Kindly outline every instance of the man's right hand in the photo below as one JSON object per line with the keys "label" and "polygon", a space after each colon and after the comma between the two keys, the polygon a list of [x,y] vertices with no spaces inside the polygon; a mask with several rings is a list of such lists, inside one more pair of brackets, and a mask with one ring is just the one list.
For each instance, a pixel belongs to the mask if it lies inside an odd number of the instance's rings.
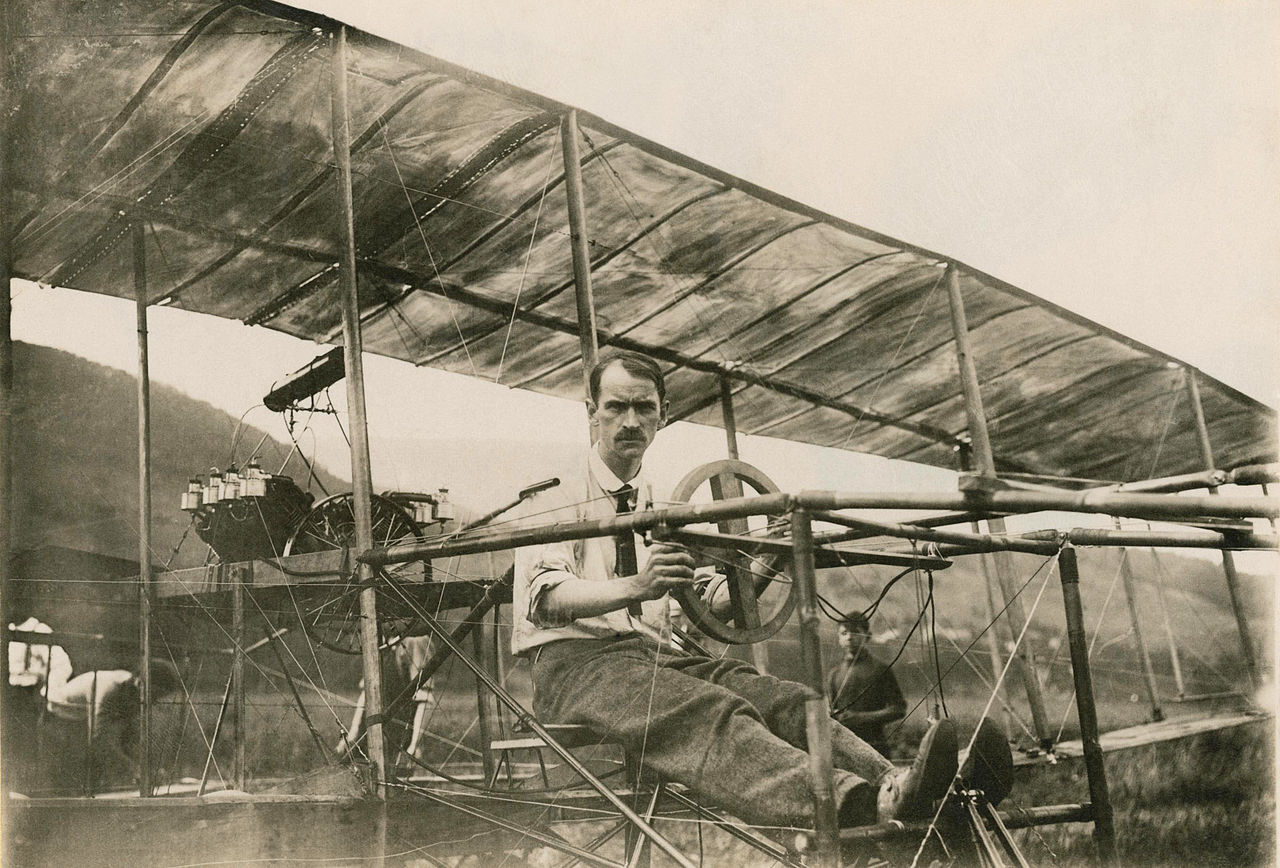
{"label": "man's right hand", "polygon": [[657,599],[672,590],[679,588],[691,588],[694,583],[694,560],[685,547],[677,544],[658,542],[651,548],[647,562],[635,578],[639,598],[643,600]]}

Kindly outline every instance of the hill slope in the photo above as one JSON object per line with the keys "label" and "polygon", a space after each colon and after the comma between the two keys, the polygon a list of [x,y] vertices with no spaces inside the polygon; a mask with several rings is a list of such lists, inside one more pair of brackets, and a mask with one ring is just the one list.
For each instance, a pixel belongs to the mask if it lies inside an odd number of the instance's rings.
{"label": "hill slope", "polygon": [[[99,365],[66,352],[15,342],[14,463],[15,499],[15,549],[54,544],[138,560],[138,518],[136,376]],[[230,464],[237,419],[165,385],[152,383],[152,443],[153,563],[166,564],[191,522],[177,506],[190,476]],[[284,470],[280,469],[291,448],[268,438],[258,453],[266,470],[287,473],[306,488],[307,470],[294,453]],[[189,534],[171,565],[188,566],[203,562],[205,548],[193,534]],[[243,461],[265,433],[247,426],[240,434],[236,460]],[[350,484],[317,467],[319,479],[330,492],[348,490]],[[312,483],[312,490],[319,498],[323,492]]]}

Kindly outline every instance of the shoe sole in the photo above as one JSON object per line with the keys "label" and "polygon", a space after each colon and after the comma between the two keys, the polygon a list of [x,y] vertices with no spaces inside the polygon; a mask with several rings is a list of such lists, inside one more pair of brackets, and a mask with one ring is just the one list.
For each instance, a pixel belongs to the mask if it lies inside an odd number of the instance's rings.
{"label": "shoe sole", "polygon": [[911,792],[905,796],[898,814],[899,819],[917,819],[926,817],[931,813],[934,802],[944,797],[949,790],[957,770],[958,737],[955,725],[950,719],[941,719],[930,729],[920,743],[912,771],[914,786]]}
{"label": "shoe sole", "polygon": [[991,806],[998,805],[1009,793],[1012,787],[1013,769],[1013,760],[1008,740],[1003,728],[988,718],[983,718],[976,732],[972,746],[961,770],[961,777],[965,787],[982,791]]}

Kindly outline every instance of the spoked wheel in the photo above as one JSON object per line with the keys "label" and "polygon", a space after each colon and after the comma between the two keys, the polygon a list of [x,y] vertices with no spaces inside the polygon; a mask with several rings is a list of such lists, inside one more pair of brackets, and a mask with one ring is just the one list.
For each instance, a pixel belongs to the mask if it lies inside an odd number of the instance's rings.
{"label": "spoked wheel", "polygon": [[[354,577],[354,563],[352,577],[342,584],[298,585],[291,589],[296,613],[308,637],[325,647],[343,654],[359,654],[361,649],[361,621],[360,588]],[[286,544],[284,555],[347,549],[354,550],[356,543],[353,494],[343,493],[324,499],[305,516]],[[381,648],[397,644],[410,631],[418,620],[392,583],[398,586],[420,583],[429,577],[429,567],[422,563],[410,563],[386,568],[375,581]],[[385,546],[419,540],[420,529],[410,514],[390,499],[374,495],[371,502],[372,539],[375,546]]]}
{"label": "spoked wheel", "polygon": [[[704,595],[693,591],[678,591],[674,594],[691,622],[709,637],[731,644],[744,644],[762,641],[775,634],[789,618],[795,606],[792,581],[783,573],[789,559],[783,554],[751,551],[750,547],[699,541],[690,544],[700,565],[709,563],[725,576],[724,588],[710,587]],[[697,467],[678,483],[672,496],[675,501],[689,503],[729,499],[751,494],[777,493],[780,489],[757,468],[736,459],[726,459]],[[782,516],[760,516],[726,520],[718,524],[718,533],[739,536],[751,534],[767,539],[781,532]]]}

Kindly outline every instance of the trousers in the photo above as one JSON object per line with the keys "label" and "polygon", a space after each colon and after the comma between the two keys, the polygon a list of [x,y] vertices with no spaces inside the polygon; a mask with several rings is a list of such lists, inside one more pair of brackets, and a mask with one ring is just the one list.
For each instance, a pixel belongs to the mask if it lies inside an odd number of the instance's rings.
{"label": "trousers", "polygon": [[[809,691],[800,684],[761,674],[745,662],[730,659],[677,655],[638,635],[606,639],[569,639],[540,646],[533,662],[534,712],[543,722],[580,725],[619,743],[653,773],[680,784],[732,814],[754,825],[814,827],[815,815],[807,752],[805,701]],[[878,786],[893,764],[844,727],[832,725],[835,796],[843,820],[866,823],[875,822]]]}

